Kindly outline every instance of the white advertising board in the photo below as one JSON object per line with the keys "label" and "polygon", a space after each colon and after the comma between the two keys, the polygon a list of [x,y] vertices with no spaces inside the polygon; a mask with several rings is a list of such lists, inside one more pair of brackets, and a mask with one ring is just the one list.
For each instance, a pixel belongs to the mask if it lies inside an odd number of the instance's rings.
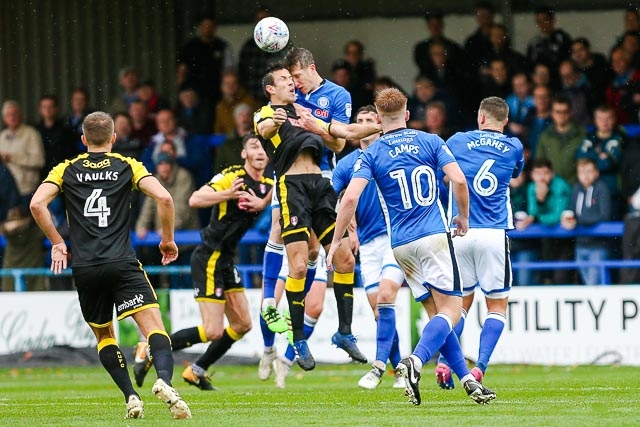
{"label": "white advertising board", "polygon": [[[640,286],[548,286],[534,287],[514,287],[511,293],[505,329],[491,358],[491,363],[513,363],[555,365],[606,363],[620,363],[626,365],[640,365]],[[477,292],[475,301],[467,318],[461,342],[465,356],[473,360],[477,359],[481,325],[486,315],[486,306],[481,292]]]}
{"label": "white advertising board", "polygon": [[0,354],[7,354],[46,349],[56,345],[66,345],[82,348],[96,346],[96,338],[82,316],[76,292],[10,292],[0,293]]}
{"label": "white advertising board", "polygon": [[[327,289],[323,312],[309,341],[309,347],[315,359],[320,362],[333,363],[345,363],[351,361],[345,352],[331,345],[331,337],[337,330],[338,323],[334,293],[332,289]],[[376,325],[373,314],[363,289],[355,289],[352,331],[357,338],[359,348],[371,362],[375,359],[376,347]],[[261,289],[248,289],[246,293],[251,313],[253,326],[252,330],[239,341],[233,345],[227,354],[240,356],[261,357],[263,349],[263,343],[259,320],[261,297]],[[202,323],[197,303],[193,297],[193,292],[189,290],[171,291],[171,310],[170,315],[172,327],[172,332],[185,328],[193,327]],[[402,288],[396,301],[397,326],[400,342],[402,355],[410,354],[411,350],[410,337],[410,323],[409,294],[408,289]],[[286,339],[283,333],[276,337],[276,345],[280,354],[284,354],[286,347]],[[203,352],[208,344],[197,344],[188,351]],[[280,306],[281,310],[286,307],[286,300],[282,300]]]}

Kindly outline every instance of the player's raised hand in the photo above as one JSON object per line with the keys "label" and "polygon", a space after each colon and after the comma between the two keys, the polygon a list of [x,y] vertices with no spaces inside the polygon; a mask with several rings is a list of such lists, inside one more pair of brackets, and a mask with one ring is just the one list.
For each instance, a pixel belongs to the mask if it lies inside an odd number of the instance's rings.
{"label": "player's raised hand", "polygon": [[458,227],[457,228],[453,230],[453,234],[452,237],[461,236],[461,237],[465,235],[468,231],[469,225],[468,217],[464,217],[457,215],[452,219],[452,223],[456,225]]}
{"label": "player's raised hand", "polygon": [[62,242],[52,245],[51,252],[51,256],[52,260],[51,265],[51,271],[55,274],[60,274],[62,270],[67,268],[68,256],[68,252],[66,244],[63,240]]}
{"label": "player's raised hand", "polygon": [[161,241],[159,245],[159,249],[162,255],[162,265],[166,265],[174,261],[178,258],[178,248],[175,241]]}
{"label": "player's raised hand", "polygon": [[287,119],[287,111],[282,108],[277,108],[274,112],[272,119],[279,126],[281,126]]}
{"label": "player's raised hand", "polygon": [[298,116],[298,122],[299,126],[306,130],[315,133],[319,133],[323,131],[317,118],[313,116],[309,110],[303,107],[295,109]]}

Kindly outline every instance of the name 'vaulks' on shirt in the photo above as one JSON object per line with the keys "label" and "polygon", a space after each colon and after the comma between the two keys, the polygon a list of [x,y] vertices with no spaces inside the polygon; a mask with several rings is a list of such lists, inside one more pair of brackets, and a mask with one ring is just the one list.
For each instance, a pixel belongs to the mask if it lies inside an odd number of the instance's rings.
{"label": "name 'vaulks' on shirt", "polygon": [[[519,139],[515,137],[508,137],[498,131],[482,130],[455,133],[447,142],[448,147],[456,158],[467,180],[469,191],[470,214],[469,227],[474,228],[513,229],[513,214],[511,206],[509,185],[510,179],[519,176],[524,166],[523,147]],[[457,214],[457,207],[454,199],[450,194],[449,200],[450,206],[449,213],[450,219]]]}
{"label": "name 'vaulks' on shirt", "polygon": [[456,159],[439,136],[416,130],[402,128],[385,133],[365,151],[361,155],[354,167],[354,178],[374,179],[378,187],[388,212],[389,217],[391,244],[393,248],[432,234],[449,232],[446,216],[440,201],[436,171]]}

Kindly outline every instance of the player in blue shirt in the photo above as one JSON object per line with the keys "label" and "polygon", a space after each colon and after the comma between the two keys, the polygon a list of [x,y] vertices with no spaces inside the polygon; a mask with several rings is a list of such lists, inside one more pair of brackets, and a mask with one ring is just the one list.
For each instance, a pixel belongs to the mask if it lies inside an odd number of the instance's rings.
{"label": "player in blue shirt", "polygon": [[[318,74],[312,53],[305,48],[292,48],[283,61],[293,76],[296,89],[296,103],[309,110],[313,116],[320,120],[326,125],[333,123],[348,124],[351,113],[351,96],[345,89],[324,79]],[[286,327],[276,308],[275,290],[278,276],[286,273],[281,271],[284,249],[279,222],[280,212],[279,204],[275,191],[272,206],[272,225],[263,260],[263,296],[261,326],[265,349],[260,366],[267,367],[260,376],[268,378],[269,372],[268,368],[277,358],[274,348],[274,332],[283,332]],[[344,147],[345,139],[332,136],[327,126],[319,132],[325,146],[320,166],[323,177],[331,178],[331,166],[329,160],[334,158],[334,152],[340,152]],[[333,343],[347,352],[354,360],[366,363],[366,357],[358,350],[354,335],[340,332],[332,337]],[[319,253],[323,251],[315,235],[310,238],[309,259],[304,287],[308,291],[314,281]],[[340,315],[344,314],[344,321],[350,323],[353,307],[353,293],[349,288],[340,285],[334,289],[338,306],[344,306],[345,310],[339,310]],[[305,328],[305,335],[310,336],[322,309],[322,301],[315,301],[307,305]],[[310,297],[324,298],[324,292],[314,292]],[[280,373],[286,375],[286,366],[281,366]],[[291,360],[279,359],[285,363]],[[291,347],[288,354],[293,354]],[[285,380],[280,378],[280,384]],[[320,308],[313,311],[313,307]]]}
{"label": "player in blue shirt", "polygon": [[[395,303],[396,295],[404,280],[404,276],[393,254],[382,209],[375,184],[369,182],[362,195],[356,213],[355,220],[349,231],[350,240],[354,253],[359,253],[362,282],[377,321],[376,358],[372,365],[372,369],[359,380],[359,386],[366,389],[374,389],[380,384],[382,376],[386,371],[387,358],[395,368],[401,359],[396,328]],[[361,153],[365,150],[379,137],[375,134],[360,140],[361,149],[356,150],[339,161],[333,173],[332,184],[339,195],[348,185],[353,174],[353,168]],[[377,113],[373,104],[359,108],[356,117],[356,123],[377,123]],[[404,381],[396,372],[395,388],[404,388]]]}
{"label": "player in blue shirt", "polygon": [[441,168],[449,180],[460,212],[452,221],[457,227],[452,236],[464,236],[468,228],[468,191],[465,177],[452,154],[438,135],[405,128],[409,116],[406,96],[394,87],[377,92],[375,103],[384,133],[369,149],[362,153],[355,165],[353,177],[342,198],[330,249],[327,256],[327,268],[333,268],[333,256],[339,248],[341,242],[339,238],[345,231],[356,210],[359,198],[370,180],[374,179],[386,205],[389,218],[391,243],[395,257],[402,269],[415,299],[423,304],[430,318],[412,355],[400,361],[397,368],[405,380],[405,393],[413,404],[420,405],[419,379],[422,366],[440,349],[459,378],[467,394],[477,403],[484,404],[495,398],[495,393],[487,389],[470,374],[463,356],[457,336],[452,330],[459,319],[462,302],[460,278],[449,228],[443,208],[439,201],[436,171]]}
{"label": "player in blue shirt", "polygon": [[[288,338],[298,356],[298,364],[305,370],[314,369],[315,362],[308,348],[306,334],[304,330],[305,296],[308,291],[305,286],[311,235],[318,235],[317,240],[328,248],[333,236],[337,198],[329,180],[323,178],[319,166],[324,146],[322,138],[307,128],[319,129],[343,138],[357,139],[380,132],[380,125],[336,124],[332,127],[324,122],[322,130],[317,119],[305,108],[296,111],[293,105],[295,96],[293,80],[289,71],[280,64],[274,64],[264,78],[265,90],[270,96],[270,104],[261,108],[254,116],[254,124],[275,170],[277,181],[276,189],[281,209],[279,222],[289,261],[289,270],[285,285],[291,320]],[[336,343],[336,337],[344,338],[350,345],[341,347],[355,360],[367,359],[358,349],[351,331],[353,301],[354,259],[350,251],[346,248],[339,254],[337,270],[334,276],[339,328],[332,340]],[[346,294],[341,299],[340,293]]]}
{"label": "player in blue shirt", "polygon": [[[509,194],[509,185],[511,178],[518,177],[524,167],[523,146],[518,138],[505,136],[503,132],[508,120],[509,107],[503,99],[489,96],[480,103],[477,120],[479,130],[457,133],[447,141],[447,145],[456,158],[467,179],[470,196],[469,231],[464,239],[456,239],[454,245],[460,268],[463,287],[463,309],[460,320],[454,329],[459,338],[463,330],[466,315],[473,302],[476,285],[480,287],[485,296],[488,312],[480,337],[479,354],[476,365],[470,372],[481,383],[490,357],[496,346],[505,324],[509,293],[512,280],[511,265],[509,257],[509,241],[505,231],[513,228],[513,217]],[[436,369],[436,379],[441,388],[453,388],[449,367],[441,360]],[[452,217],[456,214],[457,207],[455,201],[450,199]]]}

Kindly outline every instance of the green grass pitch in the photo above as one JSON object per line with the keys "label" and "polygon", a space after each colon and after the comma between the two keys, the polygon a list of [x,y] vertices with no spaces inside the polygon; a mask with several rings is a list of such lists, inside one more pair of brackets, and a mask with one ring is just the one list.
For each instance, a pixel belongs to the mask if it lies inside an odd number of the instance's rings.
{"label": "green grass pitch", "polygon": [[212,380],[218,391],[205,393],[181,381],[180,374],[183,367],[176,367],[174,383],[190,406],[193,414],[193,420],[172,420],[166,407],[152,395],[150,389],[154,378],[151,372],[140,394],[145,403],[145,420],[124,420],[125,407],[124,400],[106,372],[101,367],[0,369],[0,426],[161,426],[182,423],[193,426],[402,426],[623,426],[640,426],[640,369],[632,367],[598,366],[578,367],[492,366],[485,379],[485,384],[496,391],[497,399],[488,406],[480,406],[468,399],[458,382],[454,391],[439,390],[435,383],[432,364],[425,367],[421,383],[422,405],[416,407],[408,403],[401,390],[391,388],[393,377],[388,375],[375,391],[366,391],[358,388],[357,381],[368,370],[365,365],[319,365],[314,371],[306,373],[293,366],[286,390],[275,389],[272,379],[263,382],[257,379],[257,366],[218,366]]}

